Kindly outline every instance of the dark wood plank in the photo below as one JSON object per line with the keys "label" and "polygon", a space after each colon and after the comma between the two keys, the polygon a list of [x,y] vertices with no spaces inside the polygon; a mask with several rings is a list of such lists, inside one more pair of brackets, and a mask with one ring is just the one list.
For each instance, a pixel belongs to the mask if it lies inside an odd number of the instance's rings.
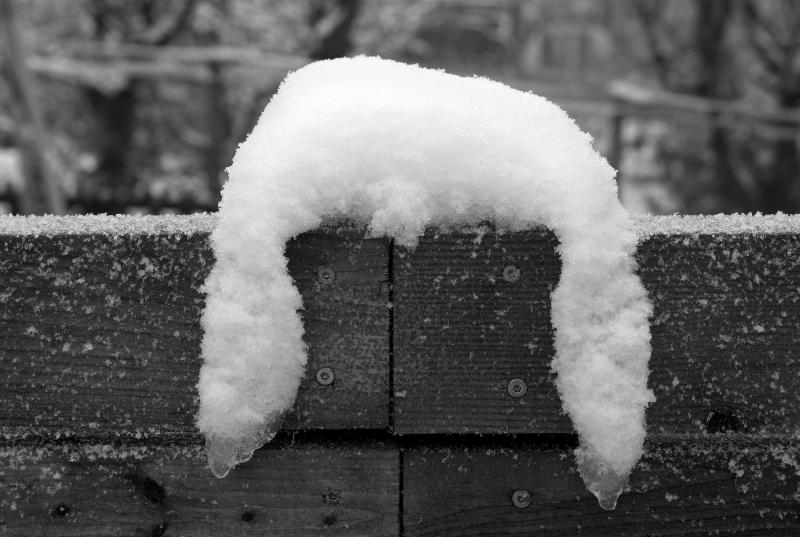
{"label": "dark wood plank", "polygon": [[[489,233],[481,239],[473,234],[426,234],[414,251],[397,247],[394,256],[394,355],[395,431],[402,433],[465,432],[561,432],[571,430],[569,421],[559,414],[561,407],[548,372],[553,352],[552,329],[550,323],[550,293],[559,278],[560,262],[555,253],[556,239],[548,231],[499,235]],[[529,387],[524,398],[509,397],[507,385],[513,379],[524,379]],[[512,283],[503,278],[504,268],[515,265],[522,271],[519,280]]]}
{"label": "dark wood plank", "polygon": [[[28,436],[104,439],[110,437],[193,437],[202,331],[198,321],[205,301],[199,290],[212,264],[207,232],[181,233],[58,233],[0,235],[0,409],[0,434],[8,440]],[[387,428],[389,408],[389,373],[388,242],[364,237],[364,230],[344,227],[310,232],[287,245],[291,271],[304,297],[306,337],[310,350],[310,361],[294,413],[287,417],[285,428],[304,429]],[[314,379],[317,369],[330,367],[336,376],[333,385],[321,385]],[[336,272],[332,283],[322,284],[317,276],[321,267],[330,267]]]}
{"label": "dark wood plank", "polygon": [[[480,241],[474,233],[426,234],[414,252],[398,247],[394,254],[394,296],[395,430],[400,433],[460,432],[571,433],[571,423],[560,411],[561,407],[548,367],[553,353],[553,335],[550,323],[550,294],[560,275],[555,236],[545,230],[499,236],[488,233]],[[790,434],[800,429],[800,256],[800,234],[690,234],[650,235],[639,246],[640,274],[654,304],[650,385],[657,398],[647,415],[650,434],[702,434],[730,429],[749,434]],[[524,379],[529,389],[523,398],[511,398],[506,390],[510,379]],[[504,267],[515,265],[522,270],[518,282],[503,279]]]}
{"label": "dark wood plank", "polygon": [[285,445],[258,450],[252,460],[233,470],[227,478],[218,481],[205,466],[204,454],[198,448],[164,448],[89,446],[78,448],[59,446],[0,448],[0,534],[10,537],[51,536],[228,536],[253,535],[312,536],[332,534],[351,536],[398,536],[399,490],[398,452],[395,448],[357,445],[299,445],[294,447]]}
{"label": "dark wood plank", "polygon": [[[305,340],[309,347],[309,361],[306,375],[301,385],[294,413],[286,417],[286,427],[300,429],[342,429],[361,428],[388,429],[390,416],[389,359],[391,306],[389,299],[389,241],[381,239],[365,239],[365,230],[342,227],[306,234],[286,245],[290,272],[303,297],[304,309]],[[321,368],[330,368],[334,374],[334,383],[322,386],[316,379],[316,372]],[[324,276],[333,277],[329,282]]]}
{"label": "dark wood plank", "polygon": [[654,347],[650,385],[658,399],[647,412],[650,434],[699,434],[730,430],[745,434],[795,434],[800,428],[800,260],[800,234],[740,235],[654,236],[642,243],[639,250],[640,273],[655,307],[651,328]]}
{"label": "dark wood plank", "polygon": [[[449,446],[411,449],[403,453],[404,478],[404,535],[434,537],[496,536],[509,535],[639,537],[664,536],[795,536],[800,534],[798,446],[765,443],[744,446],[724,442],[689,445],[679,443],[648,446],[647,453],[633,473],[629,490],[621,496],[616,512],[602,511],[576,473],[571,452],[563,449],[539,449],[513,444],[477,447]],[[518,489],[530,492],[530,506],[523,508],[513,505],[513,495]]]}

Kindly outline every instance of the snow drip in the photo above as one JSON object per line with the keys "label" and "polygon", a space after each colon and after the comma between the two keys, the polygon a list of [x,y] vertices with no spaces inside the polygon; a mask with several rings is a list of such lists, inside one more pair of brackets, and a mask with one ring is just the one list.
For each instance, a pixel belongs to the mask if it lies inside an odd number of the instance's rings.
{"label": "snow drip", "polygon": [[638,241],[630,217],[618,201],[613,168],[591,147],[592,140],[560,108],[541,97],[482,78],[466,78],[377,58],[360,57],[312,63],[287,77],[231,163],[212,240],[216,263],[207,280],[198,428],[206,435],[210,469],[220,477],[275,435],[284,413],[293,405],[307,359],[300,316],[301,298],[288,273],[284,246],[290,238],[320,225],[323,218],[347,216],[368,223],[371,235],[393,237],[401,245],[413,247],[427,226],[466,225],[491,220],[504,230],[522,230],[545,224],[557,234],[562,265],[561,279],[551,298],[556,354],[552,364],[564,407],[579,434],[578,466],[583,479],[605,508],[613,507],[641,453],[645,434],[644,411],[653,396],[647,387],[651,306],[635,270],[633,255]]}

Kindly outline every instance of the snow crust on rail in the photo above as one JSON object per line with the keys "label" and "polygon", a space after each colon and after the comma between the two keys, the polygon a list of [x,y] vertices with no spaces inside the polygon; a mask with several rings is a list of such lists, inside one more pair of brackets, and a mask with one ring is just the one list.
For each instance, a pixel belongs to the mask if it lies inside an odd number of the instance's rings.
{"label": "snow crust on rail", "polygon": [[[218,218],[216,213],[200,213],[191,215],[72,215],[64,216],[42,215],[0,215],[0,235],[9,236],[105,235],[210,234],[216,226]],[[758,213],[741,214],[691,215],[632,215],[634,230],[641,241],[653,235],[729,235],[733,234],[744,235],[800,234],[800,215],[779,213],[766,215]],[[321,225],[336,226],[341,223],[341,219],[324,218]],[[469,224],[461,229],[468,230],[473,228]],[[458,231],[460,226],[454,226],[453,230]]]}
{"label": "snow crust on rail", "polygon": [[33,236],[81,235],[152,235],[156,234],[179,235],[190,235],[211,232],[217,223],[217,217],[213,214],[202,213],[194,215],[151,215],[143,216],[121,215],[19,216],[0,216],[0,235]]}
{"label": "snow crust on rail", "polygon": [[800,234],[800,215],[782,213],[766,215],[759,213],[749,214],[684,215],[666,215],[662,216],[636,215],[634,219],[634,226],[638,236],[642,240],[653,235],[763,235],[786,234]]}

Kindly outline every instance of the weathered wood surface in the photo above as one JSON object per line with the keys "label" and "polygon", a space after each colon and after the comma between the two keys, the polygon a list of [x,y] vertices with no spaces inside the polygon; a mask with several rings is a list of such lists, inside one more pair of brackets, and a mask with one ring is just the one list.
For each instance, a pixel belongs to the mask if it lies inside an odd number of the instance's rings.
{"label": "weathered wood surface", "polygon": [[[470,432],[495,433],[571,433],[573,428],[561,408],[549,368],[553,353],[553,332],[550,322],[550,292],[557,283],[560,271],[556,237],[546,230],[499,236],[488,232],[483,238],[473,233],[426,234],[414,251],[398,248],[394,254],[394,425],[398,433]],[[648,236],[638,248],[639,271],[654,305],[650,385],[658,399],[647,412],[649,434],[700,435],[726,430],[763,435],[794,434],[800,426],[800,234],[706,234],[679,233]],[[523,379],[529,388],[523,397],[513,399],[506,390],[511,379]],[[510,282],[503,278],[505,267],[520,267],[520,279]]]}
{"label": "weathered wood surface", "polygon": [[[320,535],[506,535],[800,535],[800,374],[800,232],[709,234],[680,231],[646,236],[639,248],[640,273],[654,303],[651,385],[658,400],[648,411],[650,445],[615,513],[602,512],[577,477],[569,448],[541,449],[542,433],[573,433],[553,387],[549,364],[554,350],[549,298],[560,272],[555,236],[545,230],[510,234],[428,233],[415,251],[390,247],[388,240],[365,239],[363,228],[326,229],[304,235],[287,247],[290,269],[305,299],[304,319],[311,357],[296,407],[285,423],[288,429],[380,429],[336,442],[280,440],[219,482],[209,474],[194,423],[203,297],[199,289],[212,263],[206,228],[181,232],[179,227],[130,232],[0,233],[0,535]],[[415,433],[529,433],[525,438],[425,437]],[[529,390],[515,399],[506,390],[511,379],[525,379]],[[524,489],[533,493],[530,507],[514,507],[512,493]],[[334,370],[335,383],[323,387],[314,373],[325,366]]]}
{"label": "weathered wood surface", "polygon": [[[253,460],[232,472],[225,480],[216,480],[205,468],[202,451],[195,446],[179,447],[37,445],[0,448],[0,534],[9,536],[242,535],[397,535],[416,536],[523,535],[650,536],[654,535],[793,536],[799,535],[800,453],[797,443],[738,443],[727,438],[701,444],[650,444],[615,512],[602,511],[576,474],[570,449],[537,447],[524,441],[498,439],[460,444],[452,438],[435,444],[419,438],[403,447],[401,465],[397,448],[385,443],[359,444],[312,441],[292,445],[288,440],[257,452]],[[515,507],[512,496],[518,489],[530,492],[530,506]]]}
{"label": "weathered wood surface", "polygon": [[116,447],[94,445],[78,448],[54,445],[0,448],[0,535],[11,537],[51,536],[223,536],[256,535],[311,536],[332,534],[348,536],[398,536],[399,491],[398,450],[380,446],[309,444],[293,445],[284,444],[257,451],[253,459],[219,481],[205,467],[204,453],[195,447]]}
{"label": "weathered wood surface", "polygon": [[[65,436],[101,440],[110,437],[193,437],[202,330],[199,321],[204,302],[200,288],[213,262],[206,232],[185,233],[0,235],[0,434],[8,440],[31,435],[40,437]],[[389,374],[388,241],[364,238],[363,230],[344,228],[311,232],[288,244],[289,268],[303,295],[306,338],[310,351],[308,374],[301,387],[295,411],[287,417],[285,428],[308,429],[388,428]],[[316,369],[329,366],[336,376],[333,385],[322,385],[313,380]],[[323,283],[317,276],[324,266],[334,270],[332,281]]]}
{"label": "weathered wood surface", "polygon": [[[602,511],[578,477],[570,450],[537,448],[507,444],[465,447],[457,445],[412,448],[403,452],[404,533],[406,537],[449,537],[519,535],[532,536],[642,537],[659,536],[755,536],[794,537],[800,534],[800,512],[798,508],[800,452],[796,443],[786,445],[765,443],[739,446],[726,443],[649,445],[645,456],[633,473],[629,490],[621,496],[616,511]],[[530,505],[518,508],[513,501],[514,491],[530,492]]]}
{"label": "weathered wood surface", "polygon": [[[553,345],[550,324],[550,292],[559,279],[560,263],[555,253],[556,239],[549,232],[515,233],[501,238],[490,235],[480,238],[473,234],[426,235],[414,251],[396,248],[394,260],[394,363],[395,430],[402,433],[463,432],[534,432],[571,431],[571,424],[561,414],[561,406],[548,375]],[[511,379],[524,379],[529,389],[524,397],[512,398],[506,390]],[[504,268],[513,266],[520,268],[520,278],[514,283],[504,280]]]}
{"label": "weathered wood surface", "polygon": [[[544,231],[478,237],[471,233],[427,234],[414,252],[396,247],[393,262],[394,325],[390,327],[388,241],[364,238],[363,229],[344,228],[310,233],[289,245],[290,269],[302,291],[306,306],[304,315],[311,358],[295,412],[287,419],[286,428],[388,428],[393,407],[394,430],[399,433],[481,432],[572,433],[568,419],[562,415],[549,366],[553,351],[549,293],[557,283],[560,268],[554,235]],[[79,233],[0,235],[0,431],[5,437],[71,435],[94,440],[112,435],[177,437],[194,435],[195,384],[199,368],[200,314],[204,301],[199,289],[212,263],[205,232]],[[640,273],[654,303],[651,385],[658,400],[648,411],[649,434],[692,435],[731,430],[750,435],[793,434],[800,423],[800,306],[800,233],[708,234],[679,233],[648,236],[639,247]],[[510,398],[507,389],[510,379],[525,379],[529,391],[521,398]],[[331,367],[337,380],[330,386],[319,385],[314,374],[321,367]],[[389,332],[394,338],[393,403],[389,399]],[[506,267],[519,267],[520,278],[503,278]],[[333,268],[332,279],[318,278],[323,267]]]}

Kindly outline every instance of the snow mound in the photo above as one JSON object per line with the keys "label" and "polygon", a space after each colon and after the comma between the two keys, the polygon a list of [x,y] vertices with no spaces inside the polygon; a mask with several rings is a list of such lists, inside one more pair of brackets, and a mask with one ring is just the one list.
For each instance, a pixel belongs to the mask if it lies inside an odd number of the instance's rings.
{"label": "snow mound", "polygon": [[319,225],[324,217],[348,216],[368,223],[372,234],[392,236],[402,245],[413,247],[427,225],[468,225],[489,219],[511,231],[547,225],[559,236],[562,277],[551,298],[556,354],[552,364],[564,405],[580,436],[579,468],[588,486],[607,508],[613,506],[643,448],[645,406],[654,399],[647,387],[651,306],[635,270],[633,255],[638,240],[630,217],[618,201],[613,168],[592,149],[592,140],[560,108],[541,97],[482,78],[465,78],[376,58],[362,57],[313,63],[287,77],[246,141],[237,150],[222,197],[217,228],[211,234],[216,263],[207,281],[198,427],[206,436],[211,469],[221,476],[274,435],[283,414],[292,406],[307,360],[300,317],[301,298],[288,273],[284,250],[288,239]]}

